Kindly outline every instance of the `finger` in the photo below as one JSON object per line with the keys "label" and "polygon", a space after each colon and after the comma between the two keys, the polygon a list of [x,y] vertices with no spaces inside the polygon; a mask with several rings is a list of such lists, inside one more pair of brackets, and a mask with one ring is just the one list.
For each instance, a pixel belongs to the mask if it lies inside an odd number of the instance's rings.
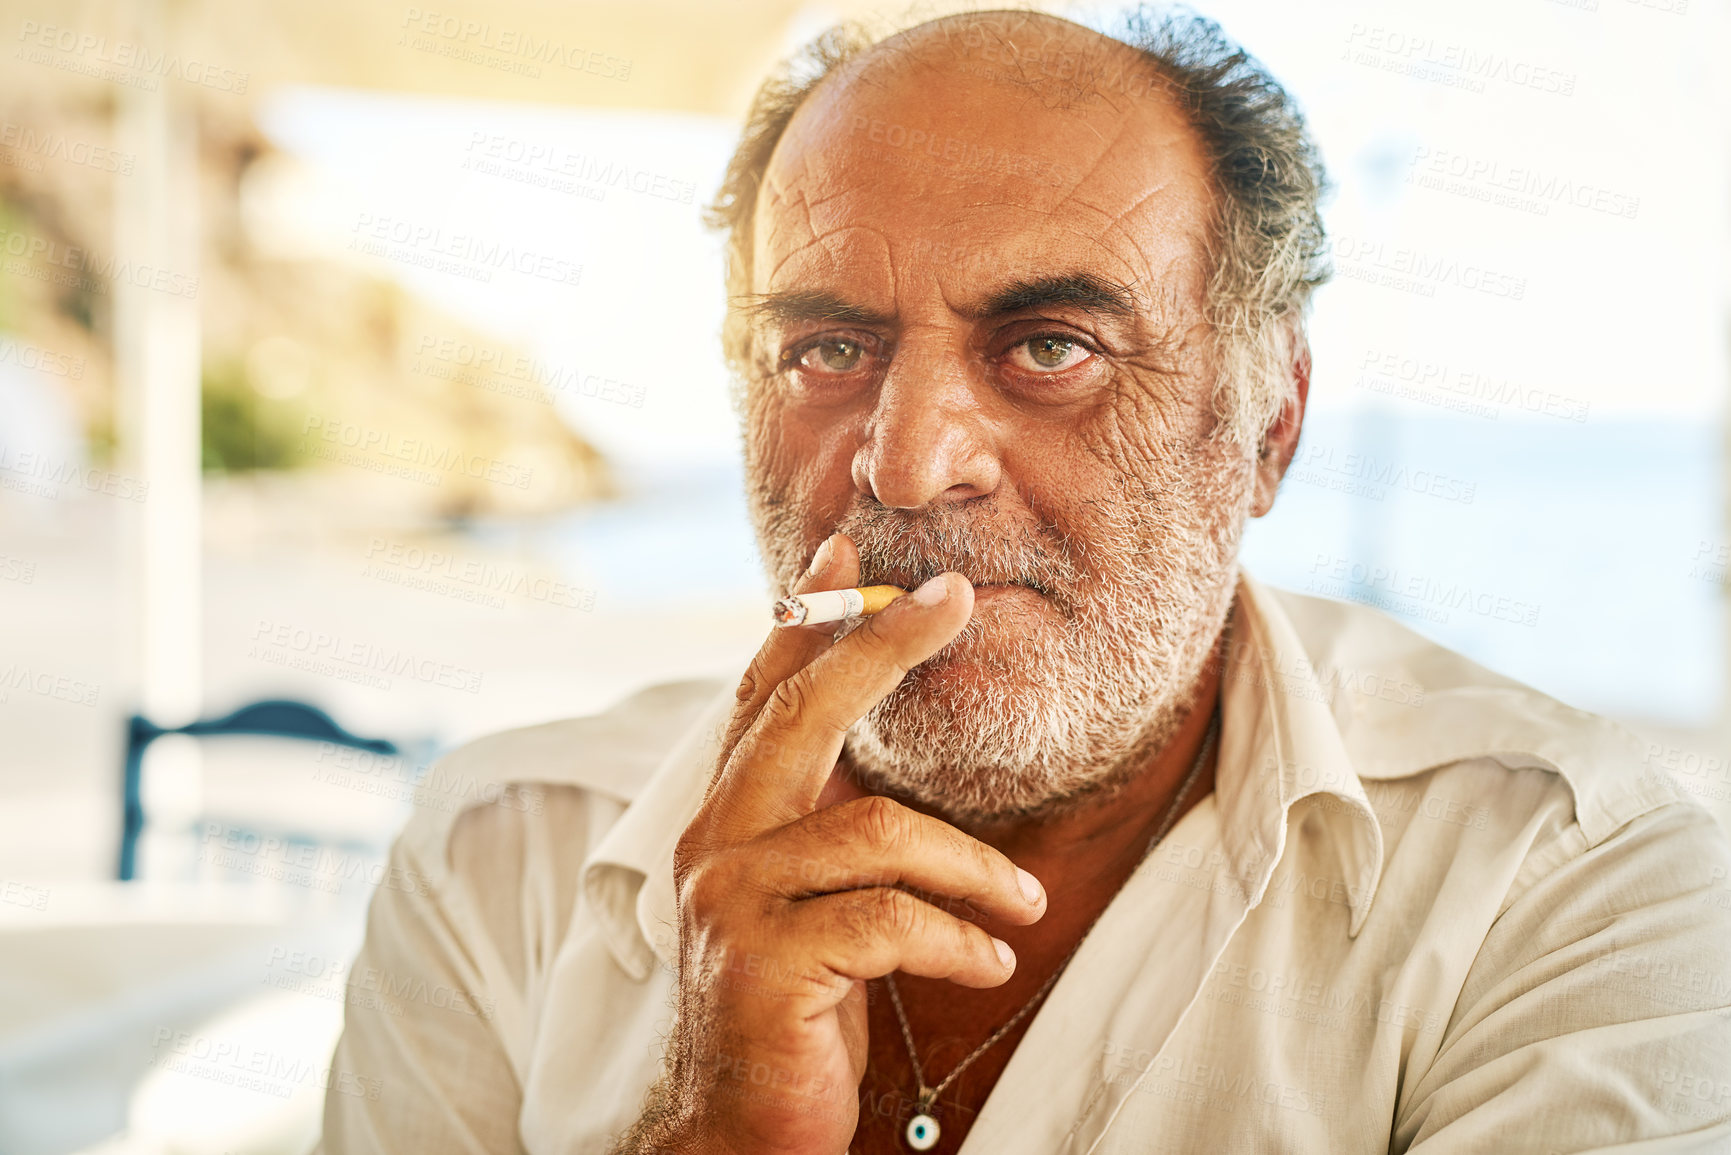
{"label": "finger", "polygon": [[920,977],[944,979],[972,989],[999,986],[1015,972],[1015,955],[1010,947],[975,924],[957,918],[905,892],[891,888],[874,888],[808,898],[788,908],[792,940],[808,943],[804,950],[816,965],[846,978],[865,982],[899,970]]}
{"label": "finger", "polygon": [[949,824],[882,796],[872,796],[816,811],[739,849],[755,857],[757,877],[777,894],[798,900],[825,893],[886,886],[912,887],[934,905],[964,919],[976,919],[982,914],[1021,926],[1037,921],[1045,912],[1046,896],[1039,882],[1001,852]]}
{"label": "finger", "polygon": [[960,574],[945,573],[899,599],[779,683],[738,745],[719,785],[740,841],[811,813],[833,769],[847,730],[893,690],[911,668],[928,658],[959,633],[972,614],[973,588]]}
{"label": "finger", "polygon": [[[735,690],[737,699],[721,749],[720,762],[724,764],[746,729],[750,726],[777,685],[832,644],[830,633],[819,629],[786,629],[772,628]],[[854,542],[844,534],[834,534],[819,546],[807,571],[796,581],[791,593],[850,588],[858,584],[858,553]]]}

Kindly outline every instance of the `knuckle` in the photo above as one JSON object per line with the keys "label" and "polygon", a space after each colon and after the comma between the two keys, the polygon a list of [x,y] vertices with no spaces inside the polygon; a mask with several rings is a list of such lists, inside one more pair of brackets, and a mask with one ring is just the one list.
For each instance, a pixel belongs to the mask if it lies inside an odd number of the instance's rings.
{"label": "knuckle", "polygon": [[825,707],[825,701],[814,681],[813,667],[808,666],[781,682],[770,695],[769,706],[777,721],[785,726],[797,721],[807,726],[815,725],[840,733],[847,729],[846,725],[838,725]]}
{"label": "knuckle", "polygon": [[681,858],[676,851],[675,866],[675,892],[679,909],[684,914],[690,914],[700,909],[705,892],[705,872],[701,865],[688,858]]}
{"label": "knuckle", "polygon": [[694,830],[688,827],[680,836],[675,845],[673,856],[673,870],[676,887],[681,885],[699,870],[704,856],[704,848],[699,837]]}
{"label": "knuckle", "polygon": [[745,672],[736,688],[735,693],[736,702],[741,706],[746,706],[756,697],[761,681],[761,673],[758,663],[755,659]]}
{"label": "knuckle", "polygon": [[870,845],[882,853],[893,852],[911,841],[910,812],[901,804],[890,798],[880,795],[873,795],[854,803],[854,822],[860,836]]}
{"label": "knuckle", "polygon": [[802,676],[796,675],[782,681],[771,693],[768,702],[769,710],[778,716],[788,720],[801,717],[808,708],[810,697],[809,687]]}
{"label": "knuckle", "polygon": [[998,957],[989,934],[977,926],[952,920],[943,937],[948,968],[947,977],[954,977],[974,971],[983,964],[986,970],[998,970]]}
{"label": "knuckle", "polygon": [[759,662],[755,658],[742,677],[735,690],[735,705],[725,727],[720,748],[724,756],[736,747],[755,722],[758,711],[753,710],[753,703],[759,699],[764,680]]}
{"label": "knuckle", "polygon": [[999,965],[998,955],[990,934],[978,925],[958,920],[954,924],[958,945],[966,956],[987,962],[994,968]]}
{"label": "knuckle", "polygon": [[899,940],[912,937],[919,932],[921,921],[918,902],[904,892],[891,888],[880,888],[872,892],[873,896],[870,902],[872,920],[879,933]]}
{"label": "knuckle", "polygon": [[715,916],[738,891],[724,866],[712,856],[696,859],[688,859],[684,873],[680,875],[676,865],[676,891],[679,909],[686,919],[698,922],[706,922]]}
{"label": "knuckle", "polygon": [[887,942],[892,943],[904,937],[911,916],[904,910],[901,900],[908,897],[887,888],[855,892],[838,906],[833,929],[850,954],[872,954]]}

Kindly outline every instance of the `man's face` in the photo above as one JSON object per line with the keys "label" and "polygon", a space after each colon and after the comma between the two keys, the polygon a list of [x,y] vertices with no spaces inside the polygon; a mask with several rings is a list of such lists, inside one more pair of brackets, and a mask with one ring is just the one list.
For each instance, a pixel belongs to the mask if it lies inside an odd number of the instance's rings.
{"label": "man's face", "polygon": [[983,73],[958,42],[829,78],[798,112],[770,162],[755,215],[753,332],[765,371],[747,384],[744,419],[750,501],[773,582],[788,587],[825,536],[840,529],[859,544],[863,583],[911,586],[949,568],[976,584],[974,619],[960,637],[912,674],[849,735],[848,756],[867,781],[971,821],[1024,813],[1122,784],[1174,730],[1231,603],[1236,547],[1252,493],[1253,467],[1245,450],[1211,435],[1209,333],[1203,319],[1205,225],[1211,195],[1198,142],[1176,112],[1153,92],[1052,108],[1046,95]]}

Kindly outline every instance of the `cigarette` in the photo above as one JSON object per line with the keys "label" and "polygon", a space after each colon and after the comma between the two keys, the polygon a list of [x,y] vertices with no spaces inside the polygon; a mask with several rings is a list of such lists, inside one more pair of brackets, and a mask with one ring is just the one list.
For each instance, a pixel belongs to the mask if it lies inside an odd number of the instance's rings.
{"label": "cigarette", "polygon": [[772,615],[778,628],[828,623],[855,616],[876,614],[908,591],[887,584],[867,587],[793,594],[777,601],[772,608]]}

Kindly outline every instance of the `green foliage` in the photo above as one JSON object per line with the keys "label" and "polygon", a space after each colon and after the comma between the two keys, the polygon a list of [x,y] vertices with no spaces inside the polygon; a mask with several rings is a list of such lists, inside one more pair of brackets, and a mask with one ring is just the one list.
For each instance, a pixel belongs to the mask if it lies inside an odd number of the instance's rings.
{"label": "green foliage", "polygon": [[201,392],[201,457],[204,473],[220,473],[294,469],[307,461],[300,437],[300,407],[290,402],[264,398],[252,387],[242,363],[232,359],[206,363]]}
{"label": "green foliage", "polygon": [[[16,274],[14,267],[20,270],[24,267],[22,259],[0,260],[0,331],[18,332],[22,327],[23,320],[20,316],[16,289],[13,283]],[[17,208],[4,197],[0,195],[0,237],[27,231],[27,227]]]}

